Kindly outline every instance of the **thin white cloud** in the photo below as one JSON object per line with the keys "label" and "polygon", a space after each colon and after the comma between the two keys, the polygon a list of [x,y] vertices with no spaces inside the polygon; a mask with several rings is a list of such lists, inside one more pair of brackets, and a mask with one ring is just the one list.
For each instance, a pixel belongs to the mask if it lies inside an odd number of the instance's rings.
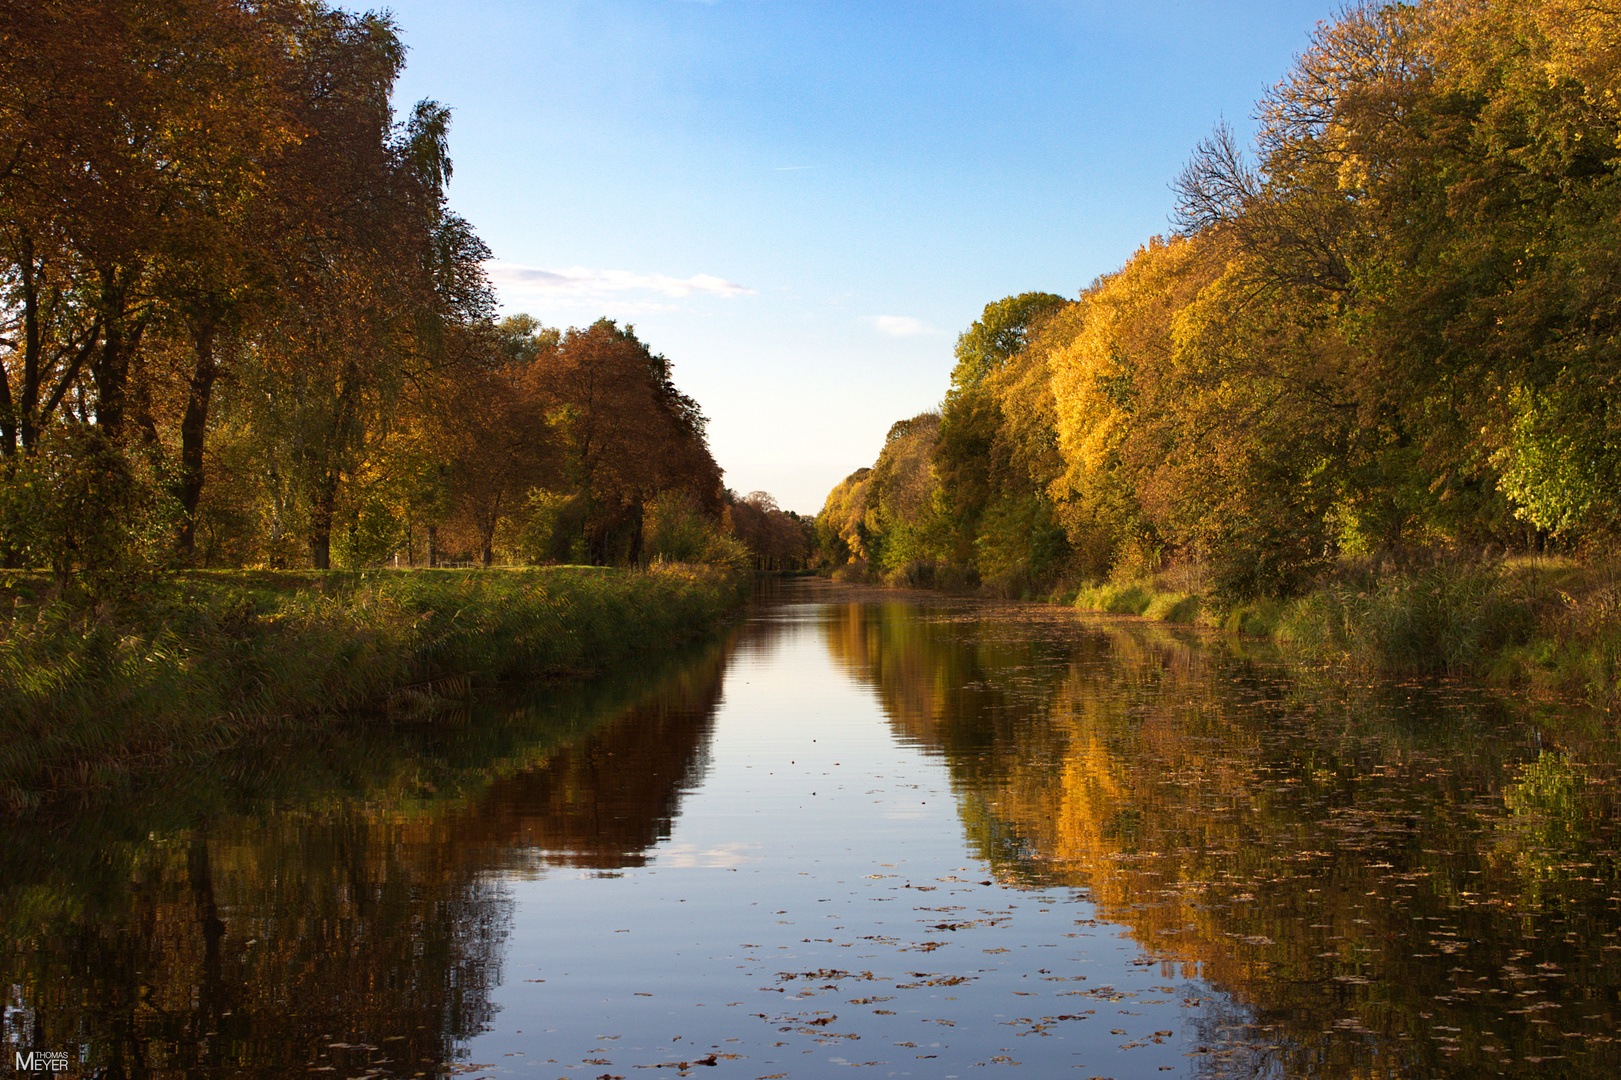
{"label": "thin white cloud", "polygon": [[705,295],[726,298],[755,294],[753,290],[713,275],[701,274],[680,278],[658,273],[640,273],[612,269],[596,270],[583,267],[549,269],[492,261],[486,264],[486,270],[493,285],[501,292],[528,297],[560,299],[598,299],[638,292],[677,298]]}
{"label": "thin white cloud", "polygon": [[675,843],[658,848],[654,856],[660,867],[673,867],[726,868],[735,867],[751,860],[750,851],[758,845],[744,842],[733,842],[706,849],[700,849],[689,843]]}
{"label": "thin white cloud", "polygon": [[879,315],[869,319],[879,333],[889,337],[898,338],[939,335],[944,332],[930,326],[918,319],[909,316]]}

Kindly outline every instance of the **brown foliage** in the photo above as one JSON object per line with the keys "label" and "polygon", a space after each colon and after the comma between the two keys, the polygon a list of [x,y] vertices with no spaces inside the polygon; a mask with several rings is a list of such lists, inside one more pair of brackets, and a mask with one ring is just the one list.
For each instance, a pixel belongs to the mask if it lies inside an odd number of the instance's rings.
{"label": "brown foliage", "polygon": [[814,543],[812,523],[791,512],[781,510],[772,496],[765,491],[754,491],[743,497],[727,492],[729,504],[724,513],[733,533],[746,544],[754,558],[756,569],[768,571],[803,569]]}
{"label": "brown foliage", "polygon": [[720,512],[720,469],[710,454],[705,437],[706,422],[695,401],[674,387],[669,360],[651,351],[633,331],[604,318],[586,329],[570,329],[555,348],[541,349],[525,378],[534,395],[548,403],[551,419],[562,434],[566,449],[566,479],[588,504],[584,528],[590,560],[601,563],[620,556],[636,561],[640,555],[643,505],[660,492],[675,490],[689,493],[707,513]]}

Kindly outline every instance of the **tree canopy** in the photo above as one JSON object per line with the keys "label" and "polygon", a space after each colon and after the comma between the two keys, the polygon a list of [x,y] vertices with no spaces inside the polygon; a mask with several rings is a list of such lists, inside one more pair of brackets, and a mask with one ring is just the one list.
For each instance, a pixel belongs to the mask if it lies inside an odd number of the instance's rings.
{"label": "tree canopy", "polygon": [[[1185,560],[1209,567],[1217,591],[1232,597],[1291,593],[1337,555],[1397,556],[1431,547],[1612,543],[1621,520],[1621,348],[1618,344],[1621,117],[1614,60],[1621,15],[1585,4],[1523,0],[1430,0],[1413,4],[1356,4],[1319,28],[1306,52],[1258,105],[1259,137],[1246,148],[1225,125],[1197,146],[1176,184],[1175,233],[1149,240],[1119,271],[1101,278],[1071,302],[1036,292],[998,300],[962,335],[933,454],[933,503],[864,539],[862,551],[883,553],[887,537],[921,530],[934,538],[929,558],[992,578],[1043,564],[1046,579]],[[881,490],[868,484],[867,510],[880,506]]]}
{"label": "tree canopy", "polygon": [[723,493],[698,404],[675,387],[670,362],[611,321],[562,333],[521,315],[497,323],[483,240],[449,208],[451,110],[431,99],[396,117],[390,103],[405,52],[389,15],[345,13],[308,0],[0,1],[0,559],[9,565],[51,565],[68,577],[121,552],[149,564],[355,565],[526,558],[639,559],[643,507],[662,492],[678,490],[719,529]]}

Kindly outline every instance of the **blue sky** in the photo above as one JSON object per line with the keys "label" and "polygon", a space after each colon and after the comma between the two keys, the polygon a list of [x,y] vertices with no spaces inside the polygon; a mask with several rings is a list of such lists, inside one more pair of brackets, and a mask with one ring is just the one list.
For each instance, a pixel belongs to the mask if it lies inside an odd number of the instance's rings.
{"label": "blue sky", "polygon": [[494,250],[491,272],[507,314],[526,311],[550,326],[585,325],[602,316],[620,319],[673,362],[677,382],[709,415],[711,446],[733,489],[771,491],[785,508],[814,513],[833,484],[875,458],[890,423],[937,405],[946,391],[956,336],[994,299],[1036,289],[1072,296],[1167,226],[1171,182],[1195,143],[1224,118],[1247,135],[1255,105],[1338,5],[1300,0],[1197,3],[1026,2],[846,3],[771,0],[539,0],[474,4],[408,0],[390,5],[409,51],[396,109],[428,96],[453,107],[451,202]]}

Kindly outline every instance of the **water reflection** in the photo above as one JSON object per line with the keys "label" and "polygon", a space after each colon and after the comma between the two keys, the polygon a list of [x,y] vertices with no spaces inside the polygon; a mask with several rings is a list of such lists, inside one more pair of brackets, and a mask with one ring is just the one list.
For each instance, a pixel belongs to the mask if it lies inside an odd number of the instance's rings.
{"label": "water reflection", "polygon": [[1489,696],[1459,685],[1410,683],[1349,686],[1281,670],[1141,624],[1055,624],[1049,613],[964,607],[908,618],[892,604],[854,604],[829,609],[822,624],[830,652],[878,691],[894,728],[945,755],[958,791],[965,827],[981,855],[1014,880],[1082,889],[1104,917],[1121,924],[1166,974],[1203,978],[1244,1008],[1208,1012],[1199,1020],[1204,1070],[1301,1076],[1526,1075],[1614,1076],[1621,965],[1614,746],[1577,739],[1555,748]]}
{"label": "water reflection", "polygon": [[671,676],[655,693],[579,741],[566,743],[553,751],[542,767],[518,772],[492,784],[468,813],[453,822],[462,846],[479,845],[486,867],[520,868],[532,874],[546,867],[578,867],[606,871],[646,865],[649,849],[668,838],[682,797],[698,784],[708,764],[708,749],[727,652],[713,649],[703,660]]}
{"label": "water reflection", "polygon": [[380,730],[365,727],[237,756],[206,778],[181,778],[143,802],[9,830],[0,844],[0,987],[7,987],[0,1047],[71,1052],[77,1075],[112,1077],[284,1076],[332,1070],[341,1075],[442,1075],[489,1019],[513,912],[505,873],[520,865],[531,876],[552,865],[609,869],[642,864],[647,849],[668,833],[681,796],[700,774],[729,644],[723,641],[594,688],[546,691],[481,705],[469,721]]}
{"label": "water reflection", "polygon": [[1521,712],[1461,683],[1346,683],[1152,625],[1085,620],[1059,609],[860,594],[809,583],[784,587],[729,638],[591,688],[543,689],[412,727],[359,727],[267,743],[104,806],[0,833],[0,1027],[7,1047],[72,1051],[88,1077],[560,1075],[631,1075],[630,1068],[716,1066],[716,1076],[826,1076],[845,1066],[932,1079],[1001,1063],[1041,1076],[1612,1076],[1621,1071],[1621,892],[1617,885],[1616,751],[1612,739]]}

